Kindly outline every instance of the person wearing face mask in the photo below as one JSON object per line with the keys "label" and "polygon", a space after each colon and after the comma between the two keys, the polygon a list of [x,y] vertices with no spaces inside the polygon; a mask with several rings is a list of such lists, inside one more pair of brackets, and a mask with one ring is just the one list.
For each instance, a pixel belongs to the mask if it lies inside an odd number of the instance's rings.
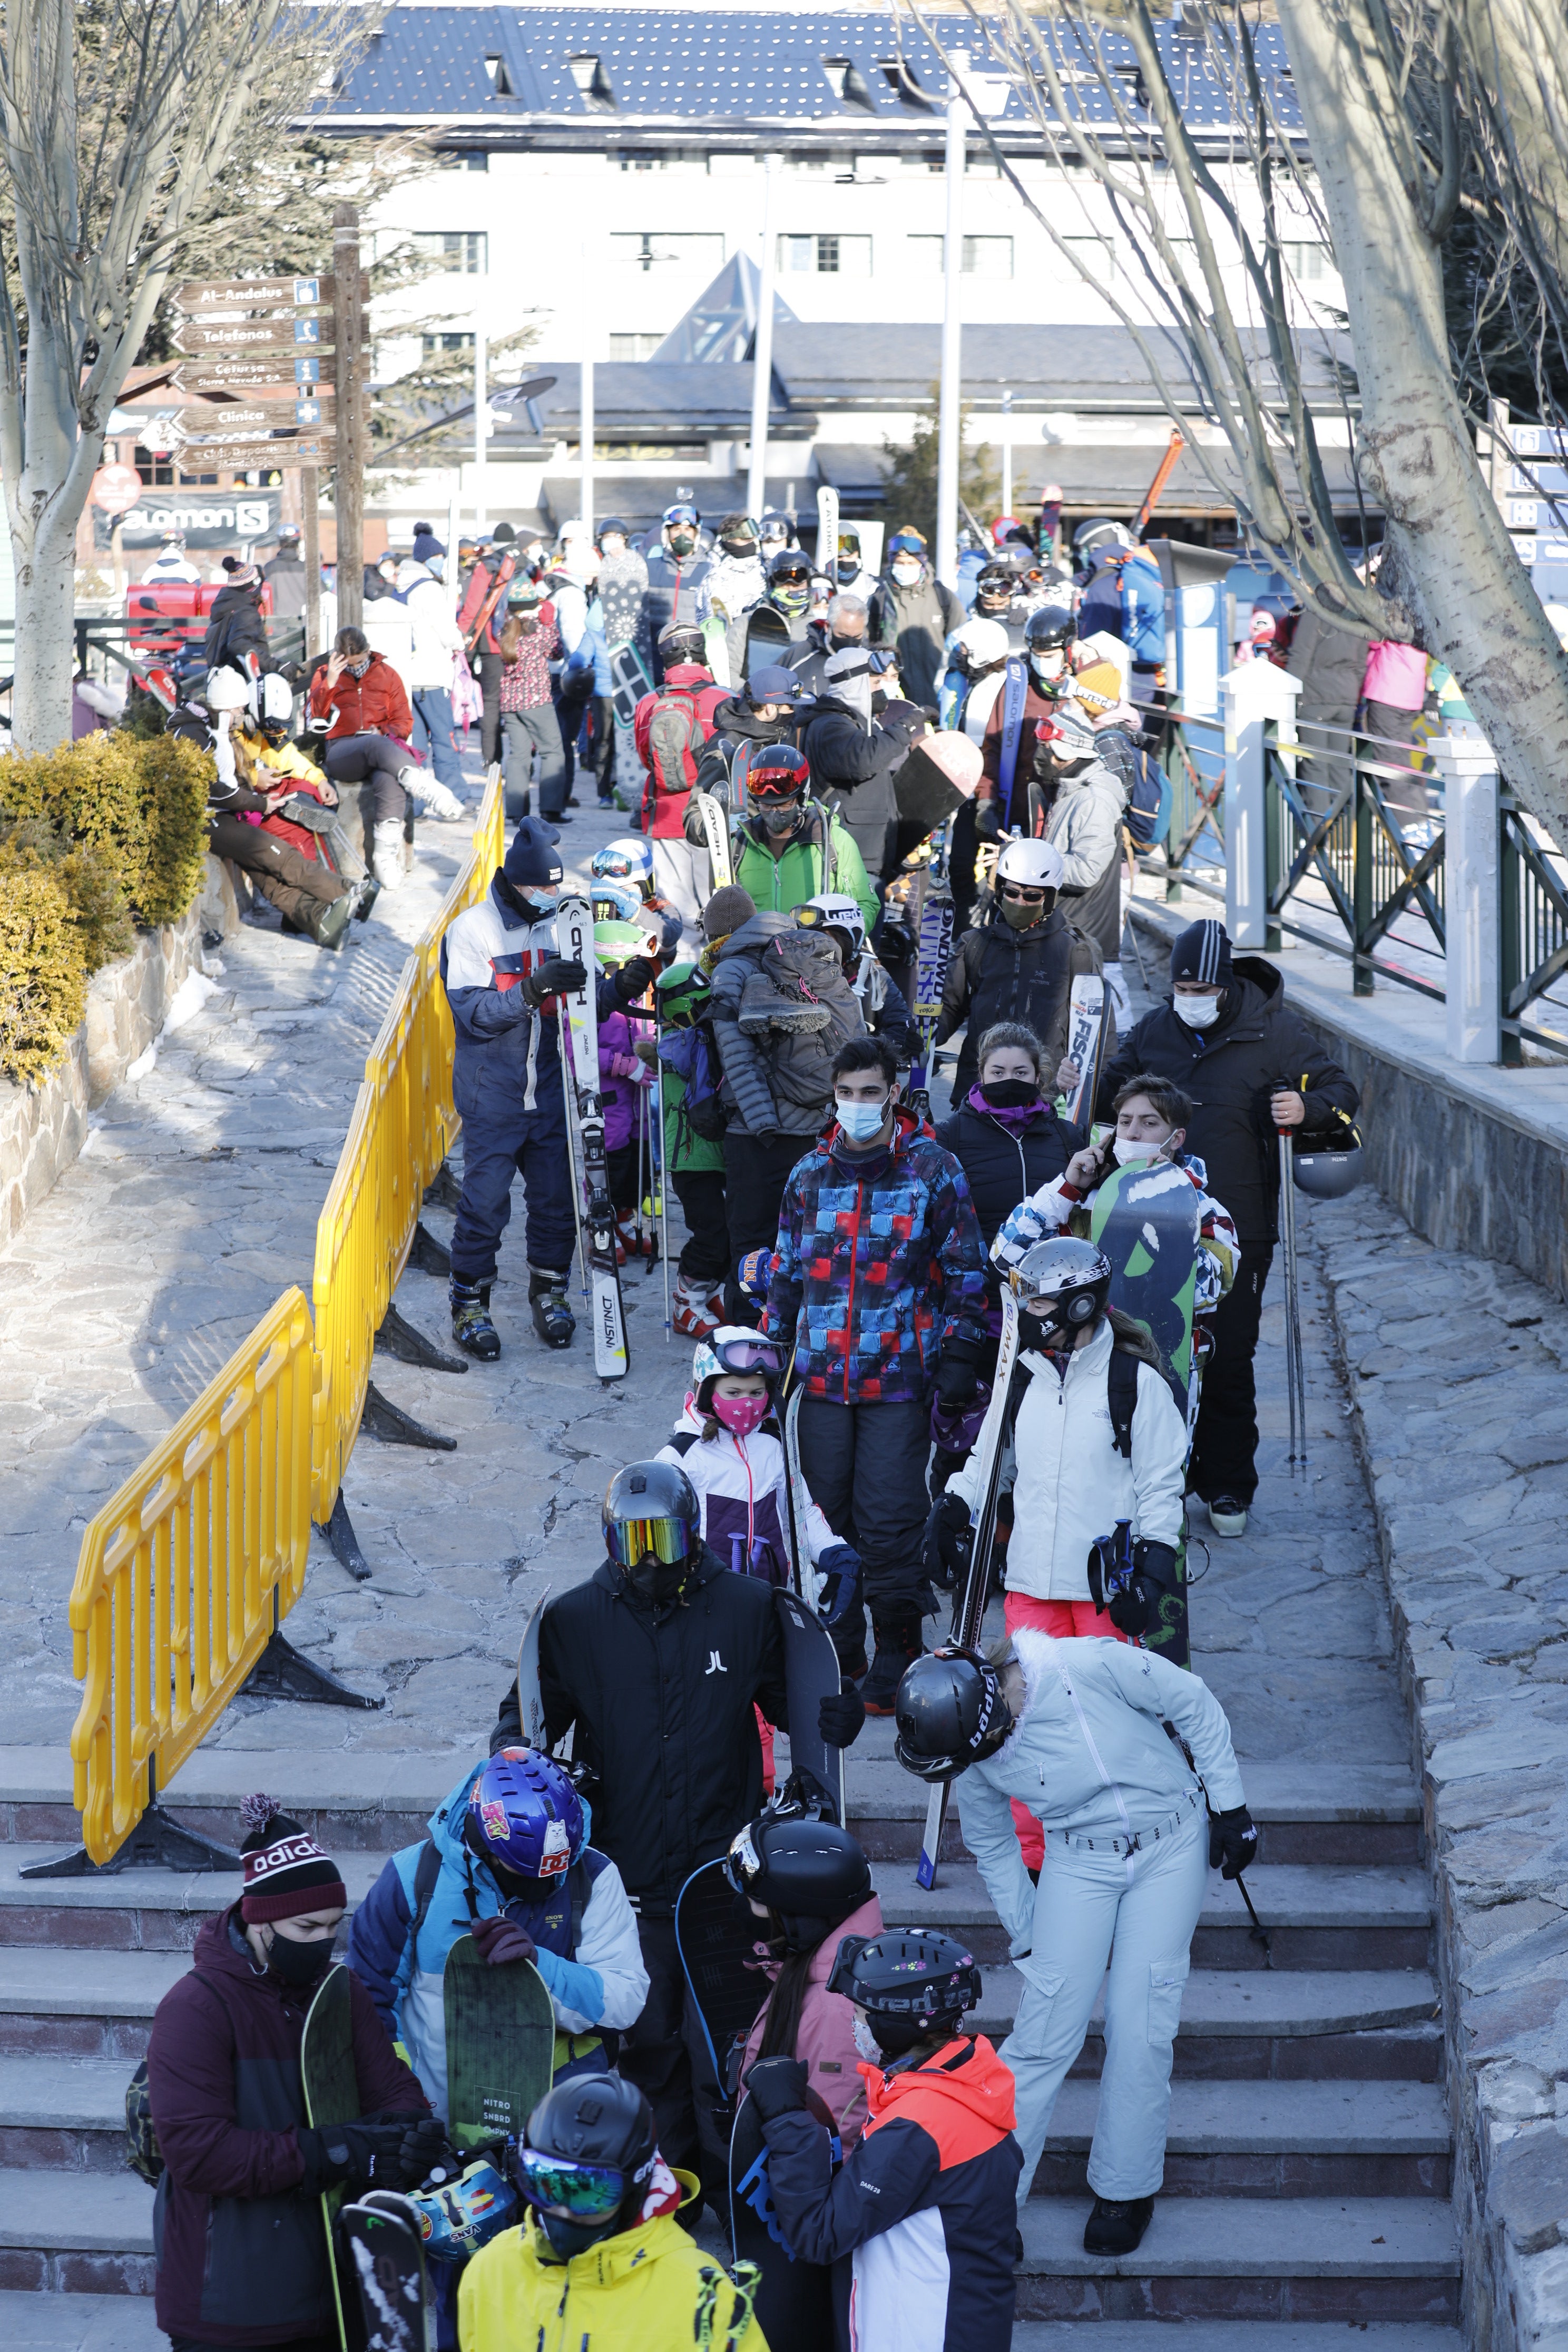
{"label": "person wearing face mask", "polygon": [[1102,973],[1119,1024],[1124,1030],[1131,1019],[1131,1003],[1121,969],[1121,822],[1126,802],[1126,784],[1099,753],[1092,719],[1078,701],[1065,698],[1037,724],[1037,761],[1049,797],[1044,836],[1062,857],[1062,889],[1074,922],[1100,947]]}
{"label": "person wearing face mask", "polygon": [[868,606],[877,585],[877,575],[867,568],[863,558],[860,533],[852,524],[840,528],[836,556],[828,569],[835,590],[839,593],[849,593]]}
{"label": "person wearing face mask", "polygon": [[865,643],[868,624],[868,604],[858,594],[841,591],[831,597],[821,621],[809,622],[803,645],[789,650],[788,663],[802,693],[815,698],[824,691],[824,668],[830,655]]}
{"label": "person wearing face mask", "polygon": [[243,1894],[200,1927],[190,1969],[161,2000],[153,2021],[146,2062],[149,2105],[163,2169],[156,2198],[156,2321],[178,2352],[245,2346],[260,2352],[336,2352],[339,2338],[320,2197],[339,2184],[353,2197],[372,2187],[395,2190],[417,2185],[438,2158],[445,2136],[415,2075],[398,2056],[364,1987],[350,1971],[347,2040],[361,2111],[357,2120],[329,2128],[309,2127],[300,2060],[306,2011],[334,1962],[333,1945],[349,1899],[339,1871],[309,1832],[260,1795],[244,1801]]}
{"label": "person wearing face mask", "polygon": [[748,676],[759,663],[788,659],[788,648],[805,643],[812,596],[812,568],[809,560],[799,548],[779,550],[766,562],[767,592],[764,603],[755,610],[748,625],[742,670]]}
{"label": "person wearing face mask", "polygon": [[[651,2101],[668,2161],[699,2169],[716,2213],[727,2210],[727,2151],[712,2118],[719,2092],[700,2023],[688,2003],[673,1916],[676,1897],[692,1871],[726,1853],[734,1835],[763,1808],[763,1760],[756,1710],[778,1729],[789,1728],[783,1642],[771,1585],[731,1571],[701,1538],[701,1504],[683,1468],[658,1459],[628,1465],[609,1481],[601,1510],[606,1557],[590,1576],[551,1598],[539,1618],[539,1684],[550,1748],[573,1732],[574,1766],[587,1768],[596,1846],[616,1864],[637,1914],[648,1999],[623,2042],[617,2068]],[[864,1712],[852,1689],[821,1698],[817,1727],[828,1744],[847,1748],[860,1731]],[[515,1677],[507,1680],[491,1750],[518,1745],[521,1728]]]}
{"label": "person wearing face mask", "polygon": [[950,588],[937,581],[927,559],[924,537],[908,527],[893,533],[888,543],[888,566],[871,603],[871,639],[876,646],[896,649],[900,673],[908,699],[921,707],[936,707],[939,680],[947,640],[966,617],[962,604]]}
{"label": "person wearing face mask", "polygon": [[982,740],[985,784],[981,788],[995,804],[1002,831],[1025,824],[1028,815],[1027,787],[1034,756],[1035,729],[1071,686],[1069,650],[1078,632],[1075,618],[1068,607],[1047,604],[1027,615],[1023,652],[1009,656],[1002,686],[987,712]]}
{"label": "person wearing face mask", "polygon": [[[885,1039],[860,1035],[844,1044],[832,1061],[833,1121],[784,1182],[768,1285],[766,1333],[792,1355],[803,1394],[799,1423],[801,1459],[813,1496],[832,1525],[850,1532],[862,1559],[876,1651],[862,1693],[868,1713],[889,1713],[899,1676],[921,1645],[921,1618],[936,1608],[920,1558],[932,1390],[950,1407],[973,1400],[985,1337],[984,1249],[961,1166],[898,1100],[897,1059]],[[864,1619],[858,1606],[833,1629],[841,1662],[854,1673],[863,1654]]]}
{"label": "person wearing face mask", "polygon": [[[524,1176],[530,1308],[539,1338],[552,1349],[569,1346],[576,1325],[565,1295],[575,1232],[560,1057],[559,997],[584,985],[585,969],[558,953],[554,917],[563,877],[552,829],[537,818],[523,818],[483,901],[458,915],[441,940],[440,970],[456,1029],[453,1097],[464,1123],[463,1181],[453,1230],[449,1294],[454,1339],[482,1362],[499,1358],[501,1344],[489,1311],[500,1240],[510,1216],[510,1187],[520,1170]],[[596,983],[600,1019],[637,1000],[654,979],[655,964],[638,956]]]}
{"label": "person wearing face mask", "polygon": [[1067,1044],[1071,982],[1076,975],[1100,971],[1103,959],[1098,943],[1058,904],[1066,869],[1061,853],[1047,842],[1023,837],[1005,840],[997,856],[991,893],[975,925],[960,935],[950,958],[933,1043],[939,1045],[965,1030],[953,1080],[953,1099],[961,1103],[978,1079],[980,1039],[997,1022],[1023,1021],[1042,1043],[1048,1068],[1054,1071]]}
{"label": "person wearing face mask", "polygon": [[730,679],[742,677],[749,615],[765,602],[768,591],[767,556],[775,551],[763,551],[755,520],[746,514],[735,513],[725,516],[719,524],[715,554],[699,593],[697,617],[700,623],[715,617],[724,623]]}
{"label": "person wearing face mask", "polygon": [[[738,760],[743,785],[747,767],[758,749],[783,744],[796,746],[804,718],[813,706],[803,701],[801,680],[796,670],[774,664],[753,668],[745,684],[712,703],[711,730],[698,757],[695,789],[718,800],[721,808],[729,811],[740,795],[731,789]],[[706,841],[699,813],[687,805],[687,837],[696,845]]]}
{"label": "person wearing face mask", "polygon": [[1239,1239],[1240,1261],[1235,1282],[1213,1318],[1214,1351],[1205,1368],[1189,1475],[1191,1488],[1206,1505],[1216,1535],[1242,1536],[1257,1483],[1257,1428],[1254,1368],[1263,1295],[1277,1236],[1279,1129],[1314,1138],[1345,1136],[1353,1122],[1359,1101],[1356,1086],[1286,1002],[1280,972],[1260,955],[1235,958],[1222,923],[1211,919],[1194,922],[1178,936],[1171,950],[1172,997],[1142,1018],[1105,1063],[1097,1108],[1100,1117],[1131,1078],[1146,1072],[1172,1080],[1194,1103],[1186,1142],[1205,1161],[1209,1183],[1229,1209]]}
{"label": "person wearing face mask", "polygon": [[663,681],[666,656],[659,642],[663,631],[673,624],[698,626],[701,620],[700,601],[713,560],[710,541],[700,533],[696,507],[682,500],[665,510],[658,547],[646,554],[647,580],[645,606],[647,634],[653,647],[655,685]]}
{"label": "person wearing face mask", "polygon": [[[1022,2216],[1063,2080],[1079,2053],[1100,1987],[1105,1986],[1104,2063],[1088,2173],[1094,2201],[1084,2230],[1084,2251],[1110,2258],[1133,2252],[1148,2229],[1163,2179],[1174,2037],[1209,1866],[1235,1881],[1256,1858],[1258,1844],[1225,1713],[1200,1678],[1146,1651],[1107,1641],[1064,1641],[1023,1625],[984,1654],[948,1643],[917,1663],[900,1687],[895,1757],[925,1783],[956,1782],[961,1825],[1025,1981],[1013,2030],[997,2055],[1014,2084],[1022,2165],[1016,2189]],[[1025,1806],[1045,1842],[1037,1885],[1032,1886],[1014,1827]]]}
{"label": "person wearing face mask", "polygon": [[878,657],[858,640],[826,656],[820,696],[801,739],[819,798],[838,815],[856,845],[868,876],[875,882],[887,875],[894,850],[898,814],[893,775],[923,727],[921,714],[910,704],[897,702],[874,714]]}
{"label": "person wearing face mask", "polygon": [[812,793],[813,776],[808,760],[787,741],[752,749],[745,773],[745,791],[752,813],[731,824],[733,881],[749,894],[759,910],[787,915],[823,891],[844,892],[856,899],[868,926],[875,923],[879,902],[854,836],[844,821]]}

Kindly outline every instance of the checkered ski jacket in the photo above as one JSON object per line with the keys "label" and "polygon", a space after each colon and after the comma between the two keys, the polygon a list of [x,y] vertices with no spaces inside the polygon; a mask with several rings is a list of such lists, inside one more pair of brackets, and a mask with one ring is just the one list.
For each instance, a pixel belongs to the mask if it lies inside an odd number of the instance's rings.
{"label": "checkered ski jacket", "polygon": [[792,1344],[796,1372],[806,1394],[845,1403],[920,1402],[929,1395],[942,1345],[959,1339],[977,1344],[985,1337],[984,1247],[963,1168],[909,1112],[899,1111],[889,1150],[857,1160],[841,1151],[843,1138],[836,1123],[795,1167],[785,1182],[768,1288],[767,1330],[781,1344]]}

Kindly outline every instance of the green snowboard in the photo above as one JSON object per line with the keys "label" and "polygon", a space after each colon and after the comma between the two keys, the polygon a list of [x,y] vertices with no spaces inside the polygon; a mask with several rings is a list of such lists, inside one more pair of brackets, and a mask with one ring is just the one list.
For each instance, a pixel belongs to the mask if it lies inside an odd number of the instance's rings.
{"label": "green snowboard", "polygon": [[[310,2002],[301,2037],[300,2063],[307,2123],[313,2129],[353,2121],[363,2112],[353,2056],[350,1977],[342,1964],[332,1966]],[[346,2193],[342,2183],[330,2189],[321,2199],[342,2352],[359,2352],[364,2341],[360,2323],[360,2299],[355,2285],[340,2278],[337,2263],[335,2221]]]}
{"label": "green snowboard", "polygon": [[537,1969],[525,1959],[492,1969],[485,1961],[470,1936],[463,1936],[449,1949],[444,1969],[448,2130],[460,2149],[500,2136],[517,2137],[552,2084],[556,2027],[551,1997]]}

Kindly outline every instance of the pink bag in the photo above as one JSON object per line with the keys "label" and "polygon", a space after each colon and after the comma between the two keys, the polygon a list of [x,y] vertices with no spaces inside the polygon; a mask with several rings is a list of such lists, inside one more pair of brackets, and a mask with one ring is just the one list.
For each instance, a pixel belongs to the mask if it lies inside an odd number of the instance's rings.
{"label": "pink bag", "polygon": [[451,699],[454,728],[464,730],[481,719],[483,706],[482,693],[473,677],[465,653],[458,648],[453,655],[454,673]]}

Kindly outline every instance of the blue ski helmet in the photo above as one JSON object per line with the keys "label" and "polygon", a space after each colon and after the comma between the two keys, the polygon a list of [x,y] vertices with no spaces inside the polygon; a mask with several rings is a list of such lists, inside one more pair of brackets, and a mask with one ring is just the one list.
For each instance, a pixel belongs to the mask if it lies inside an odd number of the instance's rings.
{"label": "blue ski helmet", "polygon": [[563,1875],[581,1855],[587,1838],[582,1804],[565,1769],[539,1749],[511,1746],[490,1757],[470,1788],[464,1827],[465,1843],[474,1853],[529,1880],[549,1880]]}

